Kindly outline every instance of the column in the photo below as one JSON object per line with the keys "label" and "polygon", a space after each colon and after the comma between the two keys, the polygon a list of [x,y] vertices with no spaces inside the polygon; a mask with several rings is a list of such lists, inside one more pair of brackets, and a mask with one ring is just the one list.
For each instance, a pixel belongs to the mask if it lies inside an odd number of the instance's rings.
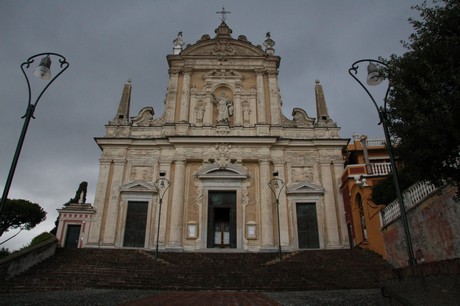
{"label": "column", "polygon": [[[160,220],[159,240],[159,244],[160,248],[164,248],[166,241],[166,234],[168,210],[169,206],[168,207],[169,199],[169,194],[171,191],[172,185],[165,193],[163,197]],[[159,200],[159,195],[154,197],[155,201],[154,206],[155,204],[156,210],[155,208],[154,222],[152,222],[154,225],[154,230],[150,231],[155,234],[153,234],[150,239],[152,247],[156,244],[156,233],[158,224]],[[171,163],[168,161],[159,161],[159,169],[158,174],[161,170],[166,172],[166,179],[170,180],[171,175]]]}
{"label": "column", "polygon": [[112,174],[111,160],[100,159],[100,167],[98,180],[96,188],[96,192],[94,206],[96,213],[95,220],[91,221],[91,225],[89,231],[88,245],[98,245],[101,240],[103,233],[103,228],[105,220],[105,216],[104,212],[107,210],[106,206],[108,203],[109,195],[110,191],[108,186],[110,182]]}
{"label": "column", "polygon": [[271,119],[271,123],[274,125],[280,125],[281,121],[280,110],[279,93],[277,81],[277,76],[278,72],[275,70],[272,70],[268,71],[268,80],[270,96],[270,105]]}
{"label": "column", "polygon": [[257,123],[266,123],[265,105],[264,88],[264,82],[263,77],[264,69],[256,69],[256,79],[257,101]]}
{"label": "column", "polygon": [[168,86],[168,91],[166,100],[165,111],[165,122],[168,123],[174,122],[175,118],[177,91],[178,79],[179,69],[170,69],[169,73],[170,73],[169,81]]}
{"label": "column", "polygon": [[212,124],[213,105],[213,99],[211,95],[211,93],[207,93],[205,99],[205,111],[204,115],[203,124],[205,126],[211,126]]}
{"label": "column", "polygon": [[261,245],[262,249],[271,249],[274,247],[273,232],[273,205],[271,197],[271,191],[267,183],[270,181],[270,173],[269,160],[259,160],[260,172],[260,201],[261,219],[260,223],[261,239]]}
{"label": "column", "polygon": [[191,68],[185,68],[184,70],[183,79],[183,83],[181,93],[180,115],[179,120],[181,122],[188,122],[189,120],[189,106],[190,80]]}
{"label": "column", "polygon": [[234,122],[235,126],[241,126],[242,124],[242,113],[241,96],[238,92],[237,94],[235,94],[233,103],[234,105]]}
{"label": "column", "polygon": [[176,248],[182,248],[182,238],[183,218],[184,202],[185,180],[185,160],[178,160],[174,162],[175,166],[174,181],[171,187],[173,188],[172,199],[171,212],[170,235],[169,243],[169,247]]}
{"label": "column", "polygon": [[324,196],[324,219],[325,224],[324,228],[326,229],[325,238],[325,248],[336,248],[340,247],[340,243],[338,223],[337,216],[337,209],[335,203],[335,194],[333,179],[334,179],[331,174],[330,162],[321,161],[320,168],[323,186],[325,191]]}
{"label": "column", "polygon": [[105,245],[114,246],[116,242],[117,232],[118,221],[118,217],[120,206],[120,187],[123,182],[123,178],[124,170],[126,162],[124,159],[117,159],[119,160],[114,160],[112,180],[111,181],[111,186],[109,186],[109,193],[107,198],[108,200],[106,203],[107,207],[105,224],[101,224],[104,228],[104,235],[102,240],[102,244]]}

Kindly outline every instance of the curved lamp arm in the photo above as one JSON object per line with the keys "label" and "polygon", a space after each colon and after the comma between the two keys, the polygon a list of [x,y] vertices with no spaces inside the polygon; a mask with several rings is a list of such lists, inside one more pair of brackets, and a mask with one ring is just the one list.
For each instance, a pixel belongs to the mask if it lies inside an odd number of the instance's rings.
{"label": "curved lamp arm", "polygon": [[[169,180],[165,178],[159,178],[154,182],[154,186],[157,188],[159,196],[160,202],[161,203],[164,196],[164,195],[171,185]],[[162,183],[166,185],[165,186],[161,186]],[[163,188],[162,192],[159,191]]]}
{"label": "curved lamp arm", "polygon": [[[59,54],[50,52],[37,54],[29,58],[25,62],[20,65],[21,69],[26,79],[28,90],[28,105],[35,108],[39,101],[42,96],[49,86],[68,68],[69,64],[64,56]],[[52,55],[58,57],[60,65],[61,70],[50,80],[37,97],[34,104],[31,103],[31,91],[30,82],[28,77],[24,69],[24,68],[28,69],[35,60],[35,58],[42,56],[49,56]]]}
{"label": "curved lamp arm", "polygon": [[[285,186],[285,182],[281,179],[277,178],[274,178],[270,180],[268,184],[270,188],[270,189],[274,195],[278,205],[279,202],[279,198],[282,191]],[[278,188],[278,193],[276,193],[276,191]],[[280,186],[282,187],[279,187]]]}
{"label": "curved lamp arm", "polygon": [[356,76],[359,66],[358,64],[364,62],[372,63],[374,62],[387,68],[388,68],[388,65],[381,61],[372,59],[363,59],[353,63],[351,67],[348,71],[351,76],[356,80],[365,91],[368,95],[372,101],[378,112],[386,112],[387,106],[387,98],[390,90],[391,84],[388,84],[388,85],[385,96],[384,97],[384,103],[383,107],[379,107],[376,102],[375,100],[367,88]]}

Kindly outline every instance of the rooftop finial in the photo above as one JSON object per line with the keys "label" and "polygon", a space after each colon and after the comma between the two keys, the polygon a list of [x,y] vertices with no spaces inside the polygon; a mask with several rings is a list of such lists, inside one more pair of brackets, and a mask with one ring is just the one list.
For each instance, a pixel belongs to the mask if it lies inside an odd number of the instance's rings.
{"label": "rooftop finial", "polygon": [[225,11],[224,5],[222,8],[222,11],[219,11],[215,13],[220,14],[223,16],[220,18],[222,22],[225,22],[226,18],[226,14],[230,14],[232,12],[228,11]]}

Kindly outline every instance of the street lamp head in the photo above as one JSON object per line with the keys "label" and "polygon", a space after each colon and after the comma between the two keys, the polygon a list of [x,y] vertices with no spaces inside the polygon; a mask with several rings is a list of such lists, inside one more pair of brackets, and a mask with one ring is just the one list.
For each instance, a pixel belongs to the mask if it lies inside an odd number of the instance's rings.
{"label": "street lamp head", "polygon": [[35,70],[34,73],[35,76],[41,79],[48,80],[51,78],[51,73],[50,69],[51,65],[51,60],[49,56],[49,54],[41,59],[40,64]]}
{"label": "street lamp head", "polygon": [[377,67],[377,65],[371,62],[370,62],[367,68],[368,72],[367,80],[367,84],[371,86],[375,86],[379,84],[383,81],[383,78]]}

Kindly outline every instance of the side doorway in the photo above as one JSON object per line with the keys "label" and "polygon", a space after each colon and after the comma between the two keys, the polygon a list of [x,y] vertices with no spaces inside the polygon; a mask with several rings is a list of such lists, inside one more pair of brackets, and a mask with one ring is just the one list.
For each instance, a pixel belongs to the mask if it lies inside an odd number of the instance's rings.
{"label": "side doorway", "polygon": [[81,225],[68,225],[67,227],[67,231],[66,235],[64,248],[69,249],[77,249],[78,247],[79,240],[81,228]]}

